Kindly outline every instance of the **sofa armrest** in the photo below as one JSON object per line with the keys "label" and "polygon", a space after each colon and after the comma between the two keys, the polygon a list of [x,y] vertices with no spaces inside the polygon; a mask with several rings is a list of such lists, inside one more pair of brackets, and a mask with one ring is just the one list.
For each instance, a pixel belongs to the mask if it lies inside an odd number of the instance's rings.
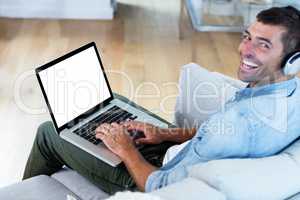
{"label": "sofa armrest", "polygon": [[218,72],[210,72],[214,75],[221,78],[224,81],[230,85],[235,88],[237,88],[241,89],[247,86],[247,83],[241,81],[237,79],[235,79],[233,78]]}
{"label": "sofa armrest", "polygon": [[64,200],[68,199],[73,199],[80,200],[80,198],[62,184],[57,181],[56,180],[44,175],[40,175],[12,185],[4,187],[0,189],[0,199],[3,200],[42,200],[40,199],[47,200]]}
{"label": "sofa armrest", "polygon": [[98,199],[96,200],[108,198],[110,196],[107,194],[84,177],[79,174],[75,171],[67,168],[65,168],[52,175],[52,178],[58,181],[75,194],[81,199],[83,200],[87,200]]}

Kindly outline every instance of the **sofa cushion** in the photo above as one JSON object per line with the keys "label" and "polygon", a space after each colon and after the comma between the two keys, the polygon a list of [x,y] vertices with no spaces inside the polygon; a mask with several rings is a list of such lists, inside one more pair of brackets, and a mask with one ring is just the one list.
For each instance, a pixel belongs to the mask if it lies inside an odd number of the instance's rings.
{"label": "sofa cushion", "polygon": [[211,161],[203,164],[199,164],[191,167],[189,171],[189,176],[196,178],[205,182],[222,192],[230,199],[235,200],[251,200],[266,199],[270,200],[281,199],[285,199],[300,191],[300,169],[298,163],[293,160],[289,155],[283,153],[279,155],[270,157],[255,159],[227,159]]}
{"label": "sofa cushion", "polygon": [[77,173],[76,171],[66,168],[65,168],[52,175],[52,177],[61,183],[71,191],[75,193],[77,196],[84,200],[101,200],[107,198],[109,195],[98,188],[88,180],[82,176]]}
{"label": "sofa cushion", "polygon": [[44,175],[34,177],[26,180],[0,189],[0,199],[3,200],[42,200],[40,199],[47,200],[62,200],[73,199],[80,200],[80,198],[67,188],[56,180]]}
{"label": "sofa cushion", "polygon": [[107,200],[170,200],[168,199],[164,199],[158,196],[154,195],[150,193],[134,192],[129,191],[125,191],[123,192],[118,192],[114,195],[108,198]]}
{"label": "sofa cushion", "polygon": [[205,199],[210,200],[225,200],[226,198],[224,195],[208,185],[203,182],[193,178],[189,178],[177,183],[176,183],[150,193],[132,192],[127,191],[125,192],[119,192],[115,195],[109,198],[109,200],[123,200],[127,199],[134,200],[180,200],[184,199],[193,200]]}
{"label": "sofa cushion", "polygon": [[178,200],[186,199],[191,200],[207,199],[208,200],[226,200],[226,197],[220,192],[205,183],[194,178],[187,178],[182,181],[175,183],[161,189],[151,192],[155,195],[162,197],[163,199]]}

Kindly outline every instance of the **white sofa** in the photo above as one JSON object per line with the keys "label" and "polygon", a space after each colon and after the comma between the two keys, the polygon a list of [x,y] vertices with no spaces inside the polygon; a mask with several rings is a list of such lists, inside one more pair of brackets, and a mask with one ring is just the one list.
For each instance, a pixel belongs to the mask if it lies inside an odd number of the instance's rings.
{"label": "white sofa", "polygon": [[[212,200],[272,200],[287,199],[291,200],[300,199],[300,195],[296,195],[300,190],[300,140],[294,143],[278,155],[265,158],[255,159],[228,159],[211,161],[207,163],[192,166],[189,171],[189,177],[180,182],[150,193],[128,192],[121,192],[111,197],[106,194],[97,188],[84,178],[72,170],[65,169],[55,174],[51,177],[45,176],[40,176],[0,189],[0,199],[36,200],[41,199],[54,200],[67,199],[98,200],[108,198],[113,199],[168,199],[177,200],[186,199],[197,200],[201,199]],[[210,72],[203,68],[195,64],[189,64],[182,67],[182,69],[179,83],[180,89],[176,104],[174,120],[176,125],[181,126],[199,126],[199,124],[217,110],[241,88],[245,87],[244,83],[215,72]]]}

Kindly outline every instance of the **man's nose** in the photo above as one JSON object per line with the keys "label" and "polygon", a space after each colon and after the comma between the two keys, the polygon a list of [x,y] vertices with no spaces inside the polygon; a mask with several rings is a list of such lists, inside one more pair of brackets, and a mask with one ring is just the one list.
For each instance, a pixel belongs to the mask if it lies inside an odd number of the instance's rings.
{"label": "man's nose", "polygon": [[253,56],[254,54],[254,47],[252,41],[244,41],[246,42],[242,42],[240,50],[242,55],[249,56]]}

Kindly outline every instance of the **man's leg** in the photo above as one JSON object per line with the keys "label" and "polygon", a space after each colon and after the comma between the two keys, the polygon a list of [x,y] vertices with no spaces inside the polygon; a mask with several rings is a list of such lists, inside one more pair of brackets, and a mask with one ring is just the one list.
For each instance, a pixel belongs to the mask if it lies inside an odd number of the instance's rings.
{"label": "man's leg", "polygon": [[117,167],[112,167],[77,147],[59,137],[56,132],[51,122],[46,122],[41,125],[38,130],[25,170],[23,179],[29,178],[34,176],[43,174],[50,175],[58,171],[65,165],[73,169],[88,179],[104,191],[111,194],[126,189],[132,190],[136,188],[136,185],[123,164]]}

